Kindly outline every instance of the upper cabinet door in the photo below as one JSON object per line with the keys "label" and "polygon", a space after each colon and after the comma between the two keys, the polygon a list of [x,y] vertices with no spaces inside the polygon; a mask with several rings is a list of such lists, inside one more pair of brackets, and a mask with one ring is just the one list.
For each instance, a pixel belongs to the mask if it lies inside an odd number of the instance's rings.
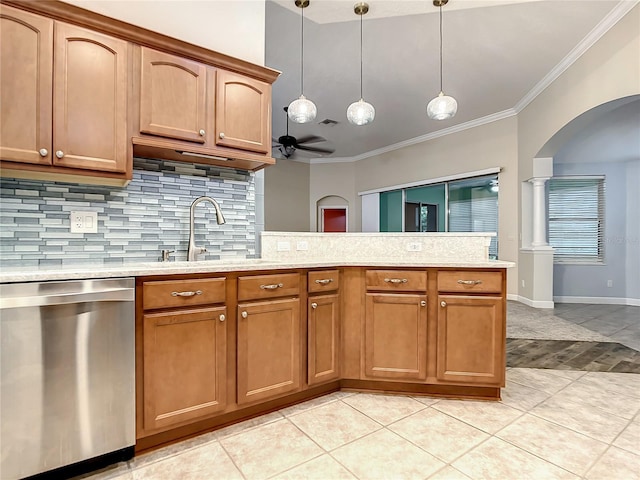
{"label": "upper cabinet door", "polygon": [[247,77],[218,69],[216,96],[216,145],[241,149],[264,153],[271,152],[271,85]]}
{"label": "upper cabinet door", "polygon": [[0,159],[33,164],[51,164],[52,122],[53,20],[5,6],[0,4],[0,105]]}
{"label": "upper cabinet door", "polygon": [[[207,107],[207,67],[199,63],[172,55],[141,47],[140,132],[199,143],[205,143],[207,131],[207,115],[213,115]],[[213,90],[208,94],[213,99]],[[215,75],[213,68],[211,74]]]}
{"label": "upper cabinet door", "polygon": [[125,173],[127,152],[127,94],[128,42],[60,22],[56,22],[55,35],[54,92],[54,165],[85,169]]}

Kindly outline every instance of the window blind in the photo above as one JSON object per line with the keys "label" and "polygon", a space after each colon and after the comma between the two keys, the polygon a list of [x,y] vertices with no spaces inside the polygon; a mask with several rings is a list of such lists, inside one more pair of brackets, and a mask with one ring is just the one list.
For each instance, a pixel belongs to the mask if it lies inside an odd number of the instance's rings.
{"label": "window blind", "polygon": [[555,263],[602,263],[604,259],[604,205],[605,181],[604,177],[554,177],[549,181],[548,200],[548,224],[549,244],[555,248],[554,259]]}

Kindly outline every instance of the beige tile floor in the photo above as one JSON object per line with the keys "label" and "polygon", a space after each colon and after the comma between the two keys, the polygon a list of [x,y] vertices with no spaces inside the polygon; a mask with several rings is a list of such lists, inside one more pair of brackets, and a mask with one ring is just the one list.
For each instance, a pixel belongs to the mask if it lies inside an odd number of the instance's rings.
{"label": "beige tile floor", "polygon": [[90,476],[90,480],[203,479],[407,479],[460,480],[477,479],[519,480],[579,479],[626,480],[640,479],[640,375],[632,374],[514,368],[507,371],[507,383],[501,402],[465,401],[391,395],[338,392],[149,453]]}

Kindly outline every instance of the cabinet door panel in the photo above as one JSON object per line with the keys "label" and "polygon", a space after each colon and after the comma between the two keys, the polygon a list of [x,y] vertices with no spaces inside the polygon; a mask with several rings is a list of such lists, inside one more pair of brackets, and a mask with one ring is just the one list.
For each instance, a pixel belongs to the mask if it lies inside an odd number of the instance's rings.
{"label": "cabinet door panel", "polygon": [[365,346],[365,376],[398,379],[426,379],[427,314],[426,295],[396,294],[366,294]]}
{"label": "cabinet door panel", "polygon": [[499,297],[483,297],[440,295],[438,299],[437,348],[437,378],[442,381],[450,382],[479,383],[495,385],[504,382],[505,352],[504,348],[505,336],[504,329],[503,300]]}
{"label": "cabinet door panel", "polygon": [[144,368],[144,429],[151,430],[174,425],[223,410],[226,404],[226,323],[220,315],[226,315],[226,307],[217,307],[144,315],[144,338],[143,342]]}
{"label": "cabinet door panel", "polygon": [[[205,143],[207,124],[207,67],[199,63],[172,55],[141,47],[141,69],[140,132],[200,143]],[[215,71],[210,74],[215,76]]]}
{"label": "cabinet door panel", "polygon": [[218,70],[216,94],[216,145],[248,150],[263,153],[269,152],[271,144],[271,86],[267,83],[222,70]]}
{"label": "cabinet door panel", "polygon": [[[57,21],[55,28],[54,103],[54,165],[60,166],[111,172],[125,172],[127,163],[127,92],[128,46],[127,42]],[[58,150],[65,156],[58,158],[55,154]]]}
{"label": "cabinet door panel", "polygon": [[[52,163],[52,89],[53,67],[53,20],[2,5],[0,6],[0,106],[0,159],[26,163],[48,165]],[[43,156],[38,152],[43,148],[48,152]]]}
{"label": "cabinet door panel", "polygon": [[300,300],[296,299],[276,300],[243,304],[238,306],[238,373],[238,405],[264,399],[300,389]]}
{"label": "cabinet door panel", "polygon": [[308,319],[308,384],[313,385],[327,381],[338,379],[340,375],[340,314],[339,295],[316,296],[309,298]]}

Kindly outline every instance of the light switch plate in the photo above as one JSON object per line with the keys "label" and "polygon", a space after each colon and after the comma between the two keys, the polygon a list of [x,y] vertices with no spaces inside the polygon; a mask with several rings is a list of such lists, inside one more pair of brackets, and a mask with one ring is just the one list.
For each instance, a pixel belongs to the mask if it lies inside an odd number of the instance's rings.
{"label": "light switch plate", "polygon": [[291,246],[290,242],[286,241],[278,241],[277,244],[277,251],[280,252],[290,251],[291,247]]}
{"label": "light switch plate", "polygon": [[309,248],[308,243],[307,241],[298,241],[296,244],[296,250],[299,251],[308,251]]}
{"label": "light switch plate", "polygon": [[97,212],[87,211],[72,211],[70,214],[70,233],[97,233],[98,220],[97,219]]}

